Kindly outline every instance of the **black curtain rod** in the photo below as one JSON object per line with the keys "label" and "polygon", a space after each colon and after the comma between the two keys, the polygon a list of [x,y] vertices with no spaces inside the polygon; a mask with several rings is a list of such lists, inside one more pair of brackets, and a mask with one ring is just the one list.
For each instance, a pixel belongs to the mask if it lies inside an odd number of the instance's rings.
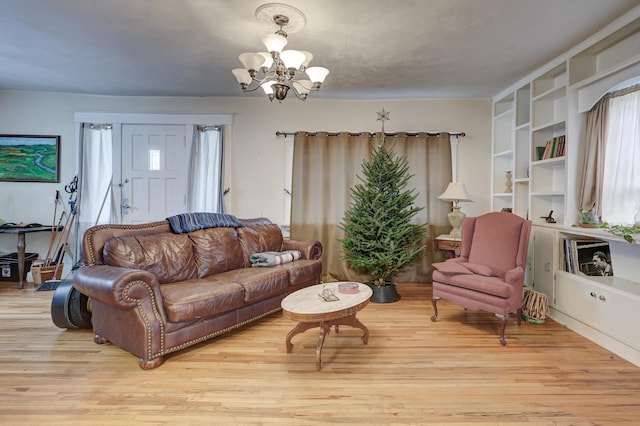
{"label": "black curtain rod", "polygon": [[[425,133],[429,136],[439,137],[442,132],[404,132],[408,136],[417,136],[421,133]],[[288,136],[294,136],[299,132],[288,132],[276,131],[276,136],[284,136],[285,138]],[[459,137],[464,137],[467,135],[463,132],[448,132],[450,136]],[[398,132],[389,133],[385,132],[385,136],[396,137],[398,134]],[[352,133],[350,132],[347,134],[350,136],[361,136],[363,132]],[[341,133],[333,132],[327,132],[327,136],[337,136]],[[309,136],[317,136],[318,132],[305,132]],[[371,132],[368,134],[370,138],[376,135],[376,132]]]}

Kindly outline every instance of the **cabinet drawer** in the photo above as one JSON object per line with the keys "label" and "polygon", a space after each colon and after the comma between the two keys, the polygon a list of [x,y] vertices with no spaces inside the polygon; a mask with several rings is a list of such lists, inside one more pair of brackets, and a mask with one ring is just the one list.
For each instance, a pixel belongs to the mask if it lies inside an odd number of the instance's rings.
{"label": "cabinet drawer", "polygon": [[461,241],[449,240],[437,240],[438,242],[438,249],[441,250],[460,250],[461,246]]}

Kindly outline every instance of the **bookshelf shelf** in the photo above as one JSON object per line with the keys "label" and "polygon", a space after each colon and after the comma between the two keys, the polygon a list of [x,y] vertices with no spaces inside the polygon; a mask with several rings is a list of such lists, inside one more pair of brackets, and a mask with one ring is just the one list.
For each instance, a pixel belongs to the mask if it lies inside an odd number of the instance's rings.
{"label": "bookshelf shelf", "polygon": [[506,151],[499,152],[494,154],[494,157],[505,157],[510,156],[514,153],[513,152],[512,150],[504,150]]}
{"label": "bookshelf shelf", "polygon": [[571,70],[569,81],[570,86],[583,86],[598,79],[606,76],[638,61],[640,56],[634,47],[640,44],[640,18],[635,18],[614,32],[604,37],[600,40],[586,47],[570,57],[569,64]]}

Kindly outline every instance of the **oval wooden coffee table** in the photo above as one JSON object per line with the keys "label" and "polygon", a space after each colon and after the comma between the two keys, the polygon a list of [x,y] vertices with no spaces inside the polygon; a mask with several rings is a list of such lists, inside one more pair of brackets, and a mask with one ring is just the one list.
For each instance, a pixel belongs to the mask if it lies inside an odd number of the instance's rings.
{"label": "oval wooden coffee table", "polygon": [[[372,294],[372,290],[366,285],[358,283],[358,291],[351,294],[343,294],[338,291],[339,282],[316,285],[299,290],[285,297],[281,303],[284,317],[299,322],[286,336],[286,347],[287,353],[292,352],[293,346],[291,342],[292,337],[309,329],[319,326],[320,330],[316,352],[316,370],[321,370],[321,353],[325,337],[330,333],[331,326],[335,326],[336,333],[339,333],[339,325],[347,325],[363,330],[362,340],[364,344],[368,344],[369,331],[365,325],[356,318],[356,313],[367,305]],[[324,289],[331,289],[337,297],[337,301],[325,301],[319,296]]]}

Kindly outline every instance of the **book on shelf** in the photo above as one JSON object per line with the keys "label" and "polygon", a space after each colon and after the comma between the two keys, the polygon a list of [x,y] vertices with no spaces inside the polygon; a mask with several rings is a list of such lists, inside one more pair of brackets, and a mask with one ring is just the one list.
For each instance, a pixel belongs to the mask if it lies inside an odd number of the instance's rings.
{"label": "book on shelf", "polygon": [[580,275],[595,276],[614,276],[613,271],[609,243],[606,241],[590,238],[586,239],[576,239],[566,238],[561,240],[561,262],[560,267],[567,272]]}
{"label": "book on shelf", "polygon": [[546,141],[542,155],[540,160],[548,159],[565,156],[565,135],[561,135],[552,138]]}
{"label": "book on shelf", "polygon": [[565,155],[565,143],[566,138],[565,135],[560,135],[559,137],[558,135],[558,140],[557,147],[555,151],[555,157],[561,157]]}

